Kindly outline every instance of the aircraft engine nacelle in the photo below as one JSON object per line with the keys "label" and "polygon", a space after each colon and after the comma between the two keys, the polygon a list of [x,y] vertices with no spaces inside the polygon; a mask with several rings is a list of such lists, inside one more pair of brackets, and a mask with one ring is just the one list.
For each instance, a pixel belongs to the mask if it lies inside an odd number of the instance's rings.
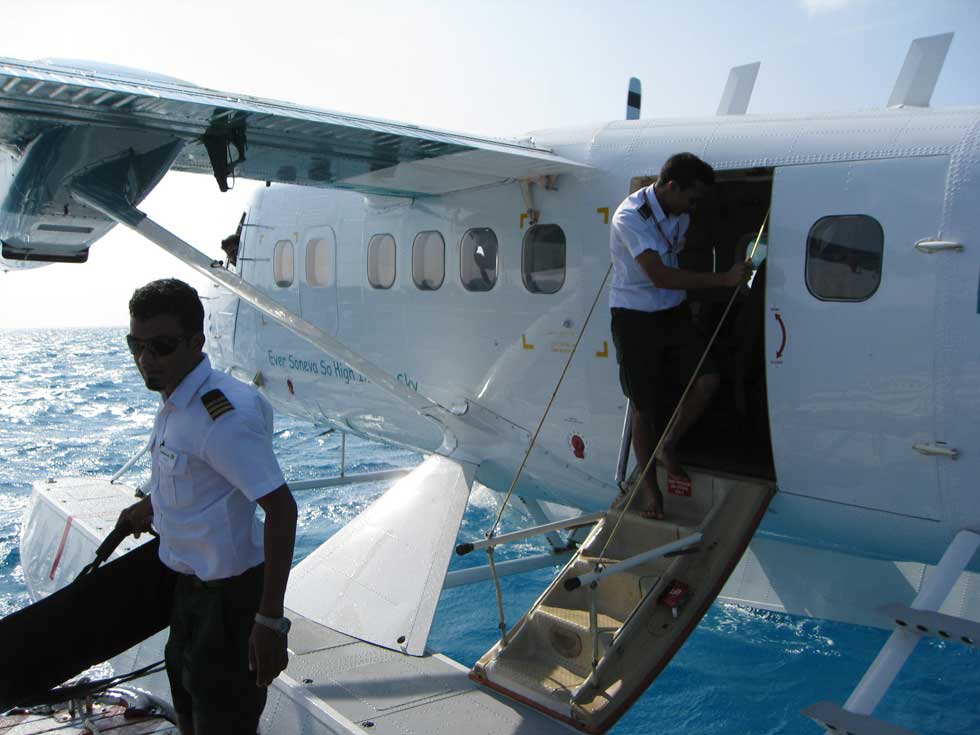
{"label": "aircraft engine nacelle", "polygon": [[29,267],[52,262],[83,262],[87,260],[89,247],[112,228],[116,222],[73,199],[70,187],[83,184],[88,188],[96,187],[108,194],[124,198],[133,205],[138,204],[160,180],[170,167],[185,142],[172,136],[79,125],[50,127],[20,146],[7,149],[0,160],[0,242],[2,246],[1,268]]}

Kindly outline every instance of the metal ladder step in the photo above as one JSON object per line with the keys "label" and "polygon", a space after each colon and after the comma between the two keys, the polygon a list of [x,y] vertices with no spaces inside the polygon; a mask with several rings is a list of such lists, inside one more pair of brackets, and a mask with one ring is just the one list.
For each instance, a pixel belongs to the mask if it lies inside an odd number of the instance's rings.
{"label": "metal ladder step", "polygon": [[832,703],[822,702],[801,711],[804,715],[819,720],[823,717],[813,712],[832,714],[841,722],[854,724],[838,726],[832,719],[825,720],[830,732],[858,735],[903,735],[911,732],[876,720],[870,717],[902,669],[921,638],[928,635],[944,640],[955,640],[973,647],[980,636],[980,624],[937,612],[980,547],[980,534],[964,528],[952,540],[937,565],[925,579],[911,606],[891,604],[879,609],[896,621],[895,629],[842,708]]}
{"label": "metal ladder step", "polygon": [[947,615],[933,611],[916,609],[902,604],[894,603],[879,608],[880,612],[895,621],[896,625],[916,632],[924,636],[934,637],[945,641],[958,642],[964,645],[975,647],[980,643],[980,623],[954,616]]}
{"label": "metal ladder step", "polygon": [[917,733],[871,717],[850,712],[833,702],[823,701],[804,709],[802,713],[836,735],[917,735]]}

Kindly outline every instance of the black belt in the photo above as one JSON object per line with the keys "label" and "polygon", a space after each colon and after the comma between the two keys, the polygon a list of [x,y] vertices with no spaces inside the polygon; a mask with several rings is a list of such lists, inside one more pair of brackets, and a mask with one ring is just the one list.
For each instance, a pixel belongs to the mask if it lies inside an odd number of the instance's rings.
{"label": "black belt", "polygon": [[199,589],[219,589],[238,582],[262,569],[263,565],[261,563],[235,576],[211,580],[204,580],[193,574],[189,574],[178,572],[177,574],[189,584],[192,588]]}

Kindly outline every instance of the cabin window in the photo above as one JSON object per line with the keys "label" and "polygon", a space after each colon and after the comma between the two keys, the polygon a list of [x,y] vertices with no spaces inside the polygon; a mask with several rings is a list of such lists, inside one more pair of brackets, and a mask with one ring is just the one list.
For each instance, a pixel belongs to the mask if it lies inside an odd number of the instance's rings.
{"label": "cabin window", "polygon": [[560,290],[565,280],[566,264],[566,240],[562,229],[556,225],[537,225],[530,228],[524,237],[522,261],[522,275],[525,286],[530,293],[552,294]]}
{"label": "cabin window", "polygon": [[309,285],[313,287],[324,287],[332,284],[332,266],[334,262],[334,242],[332,238],[316,238],[310,240],[307,245],[306,256],[306,278]]}
{"label": "cabin window", "polygon": [[818,299],[836,301],[864,301],[874,294],[880,284],[884,239],[882,227],[874,218],[864,215],[841,215],[825,217],[817,221],[810,230],[807,241],[806,281],[809,290]]}
{"label": "cabin window", "polygon": [[373,288],[380,289],[390,289],[395,281],[396,271],[396,245],[394,237],[389,234],[379,234],[371,237],[368,244],[367,263],[368,281]]}
{"label": "cabin window", "polygon": [[492,289],[497,279],[497,263],[498,243],[494,232],[488,228],[475,228],[467,231],[462,238],[460,249],[460,274],[462,283],[465,289],[472,291],[484,292]]}
{"label": "cabin window", "polygon": [[273,260],[273,273],[275,285],[279,287],[287,287],[291,285],[294,279],[294,257],[293,244],[291,240],[280,240],[274,245]]}
{"label": "cabin window", "polygon": [[445,243],[441,234],[437,231],[425,231],[419,233],[416,237],[413,244],[412,269],[414,283],[421,290],[433,291],[440,288],[444,280],[445,272]]}

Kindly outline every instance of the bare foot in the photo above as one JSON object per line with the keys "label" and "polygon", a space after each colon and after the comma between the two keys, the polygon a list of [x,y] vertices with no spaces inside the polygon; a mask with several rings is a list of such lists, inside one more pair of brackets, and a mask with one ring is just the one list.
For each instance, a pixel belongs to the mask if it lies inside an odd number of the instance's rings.
{"label": "bare foot", "polygon": [[662,509],[655,507],[649,507],[639,511],[641,517],[646,519],[659,520],[663,520],[665,517]]}
{"label": "bare foot", "polygon": [[639,507],[639,513],[643,518],[659,520],[664,519],[663,504],[663,496],[658,487],[654,484],[651,486],[645,484],[639,496],[635,505]]}

